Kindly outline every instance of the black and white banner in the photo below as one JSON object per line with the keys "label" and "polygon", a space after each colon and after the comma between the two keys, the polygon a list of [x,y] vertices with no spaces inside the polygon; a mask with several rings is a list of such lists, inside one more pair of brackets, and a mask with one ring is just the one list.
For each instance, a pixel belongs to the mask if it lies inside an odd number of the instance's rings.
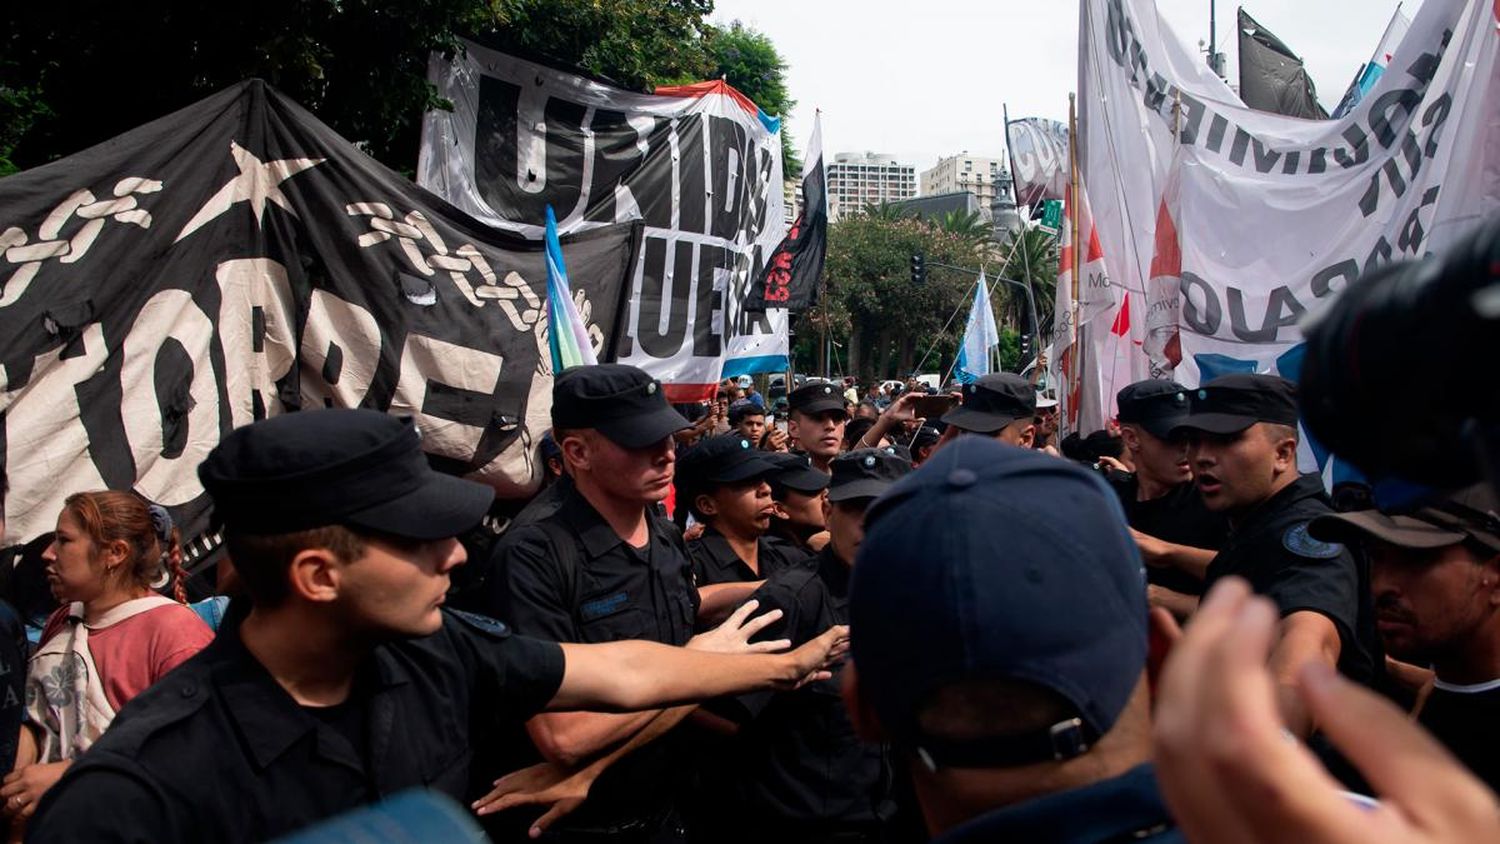
{"label": "black and white banner", "polygon": [[722,81],[660,90],[651,95],[634,93],[467,43],[465,54],[448,61],[434,55],[429,73],[440,94],[455,104],[452,112],[430,112],[424,124],[418,182],[489,225],[530,238],[541,238],[545,205],[553,206],[563,233],[635,220],[645,221],[644,243],[631,280],[628,311],[614,349],[617,360],[639,366],[663,380],[673,401],[709,398],[719,377],[785,369],[787,311],[748,312],[742,305],[786,231],[779,124]]}
{"label": "black and white banner", "polygon": [[828,211],[825,167],[821,139],[821,117],[817,114],[805,158],[802,182],[803,205],[799,214],[763,272],[757,279],[745,304],[748,311],[779,307],[798,313],[817,303],[827,248]]}
{"label": "black and white banner", "polygon": [[[485,226],[382,166],[262,82],[251,80],[66,159],[0,181],[0,447],[11,489],[5,512],[10,541],[25,541],[51,529],[68,493],[99,488],[129,489],[171,507],[188,536],[204,528],[207,504],[196,474],[197,465],[227,431],[253,420],[302,408],[367,407],[416,417],[434,464],[517,494],[535,485],[532,432],[547,428],[551,379],[545,332],[546,271],[541,245]],[[637,225],[604,227],[564,242],[576,298],[596,348],[608,349],[641,233]]]}

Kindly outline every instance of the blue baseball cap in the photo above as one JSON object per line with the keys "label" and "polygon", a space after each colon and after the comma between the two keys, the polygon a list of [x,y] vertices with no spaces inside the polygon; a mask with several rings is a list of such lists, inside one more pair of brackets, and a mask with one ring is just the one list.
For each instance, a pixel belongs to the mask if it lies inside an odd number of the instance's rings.
{"label": "blue baseball cap", "polygon": [[[862,697],[870,701],[892,742],[932,767],[1002,767],[1077,756],[1111,729],[1140,680],[1147,658],[1147,602],[1144,569],[1116,496],[1096,474],[1056,457],[977,436],[955,440],[873,502],[866,515],[866,534],[853,567],[849,603],[852,653]],[[964,680],[1021,680],[1055,692],[1077,715],[1035,734],[956,742],[922,734],[917,716],[936,691]]]}

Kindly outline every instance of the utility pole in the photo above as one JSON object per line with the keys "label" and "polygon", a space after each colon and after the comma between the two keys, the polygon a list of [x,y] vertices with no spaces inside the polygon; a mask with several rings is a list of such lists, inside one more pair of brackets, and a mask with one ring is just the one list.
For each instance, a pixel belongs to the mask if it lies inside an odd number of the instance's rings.
{"label": "utility pole", "polygon": [[1217,49],[1216,44],[1216,0],[1210,0],[1210,27],[1207,59],[1211,70],[1221,78],[1225,78],[1224,57]]}

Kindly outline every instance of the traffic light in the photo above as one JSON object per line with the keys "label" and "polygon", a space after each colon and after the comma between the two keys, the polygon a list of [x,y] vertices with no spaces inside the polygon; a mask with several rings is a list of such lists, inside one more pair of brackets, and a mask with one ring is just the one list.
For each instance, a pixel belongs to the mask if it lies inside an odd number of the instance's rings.
{"label": "traffic light", "polygon": [[922,253],[916,253],[911,256],[911,276],[913,284],[920,284],[924,282],[926,278],[925,257]]}
{"label": "traffic light", "polygon": [[1022,333],[1019,339],[1019,355],[1022,362],[1029,361],[1033,353],[1032,346],[1032,336],[1028,333]]}

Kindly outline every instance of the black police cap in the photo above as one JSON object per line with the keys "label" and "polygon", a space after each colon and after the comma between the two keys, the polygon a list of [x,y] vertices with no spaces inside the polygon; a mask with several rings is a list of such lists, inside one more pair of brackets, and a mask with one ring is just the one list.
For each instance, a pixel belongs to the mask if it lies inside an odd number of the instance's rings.
{"label": "black police cap", "polygon": [[889,448],[868,448],[855,450],[839,455],[830,464],[832,479],[829,488],[829,501],[836,502],[864,498],[875,498],[912,471],[912,463]]}
{"label": "black police cap", "polygon": [[813,467],[805,454],[797,454],[782,452],[765,453],[765,458],[777,468],[777,473],[770,477],[773,487],[780,487],[807,495],[816,494],[829,486],[831,479],[830,475]]}
{"label": "black police cap", "polygon": [[1127,385],[1117,393],[1117,420],[1123,424],[1135,424],[1162,439],[1169,438],[1175,428],[1186,420],[1190,409],[1189,390],[1178,382],[1162,379],[1148,379]]}
{"label": "black police cap", "polygon": [[199,477],[214,503],[214,518],[231,530],[249,534],[279,534],[335,525],[345,525],[417,540],[452,538],[478,524],[494,499],[491,487],[433,471],[420,447],[420,438],[412,420],[365,409],[319,409],[278,416],[234,430],[217,445],[199,467]]}
{"label": "black police cap", "polygon": [[945,414],[940,421],[972,433],[994,434],[1017,420],[1034,418],[1036,410],[1036,390],[1028,380],[1012,373],[991,373],[962,388],[962,404]]}
{"label": "black police cap", "polygon": [[1299,420],[1295,385],[1289,380],[1269,374],[1235,373],[1215,378],[1190,393],[1190,413],[1173,431],[1199,431],[1214,434],[1236,434],[1260,422],[1296,426]]}
{"label": "black police cap", "polygon": [[731,433],[706,438],[685,452],[677,462],[676,474],[678,486],[694,495],[724,484],[733,484],[766,477],[778,473],[777,467],[772,463],[746,439],[737,434]]}
{"label": "black police cap", "polygon": [[690,423],[668,404],[660,383],[638,368],[621,364],[600,364],[569,368],[556,377],[553,389],[552,421],[554,429],[594,429],[619,446],[626,448],[643,448],[660,442],[676,432],[691,427]]}
{"label": "black police cap", "polygon": [[796,389],[790,395],[788,401],[790,411],[797,411],[810,416],[829,411],[839,411],[847,414],[843,394],[838,385],[831,382],[813,382]]}

